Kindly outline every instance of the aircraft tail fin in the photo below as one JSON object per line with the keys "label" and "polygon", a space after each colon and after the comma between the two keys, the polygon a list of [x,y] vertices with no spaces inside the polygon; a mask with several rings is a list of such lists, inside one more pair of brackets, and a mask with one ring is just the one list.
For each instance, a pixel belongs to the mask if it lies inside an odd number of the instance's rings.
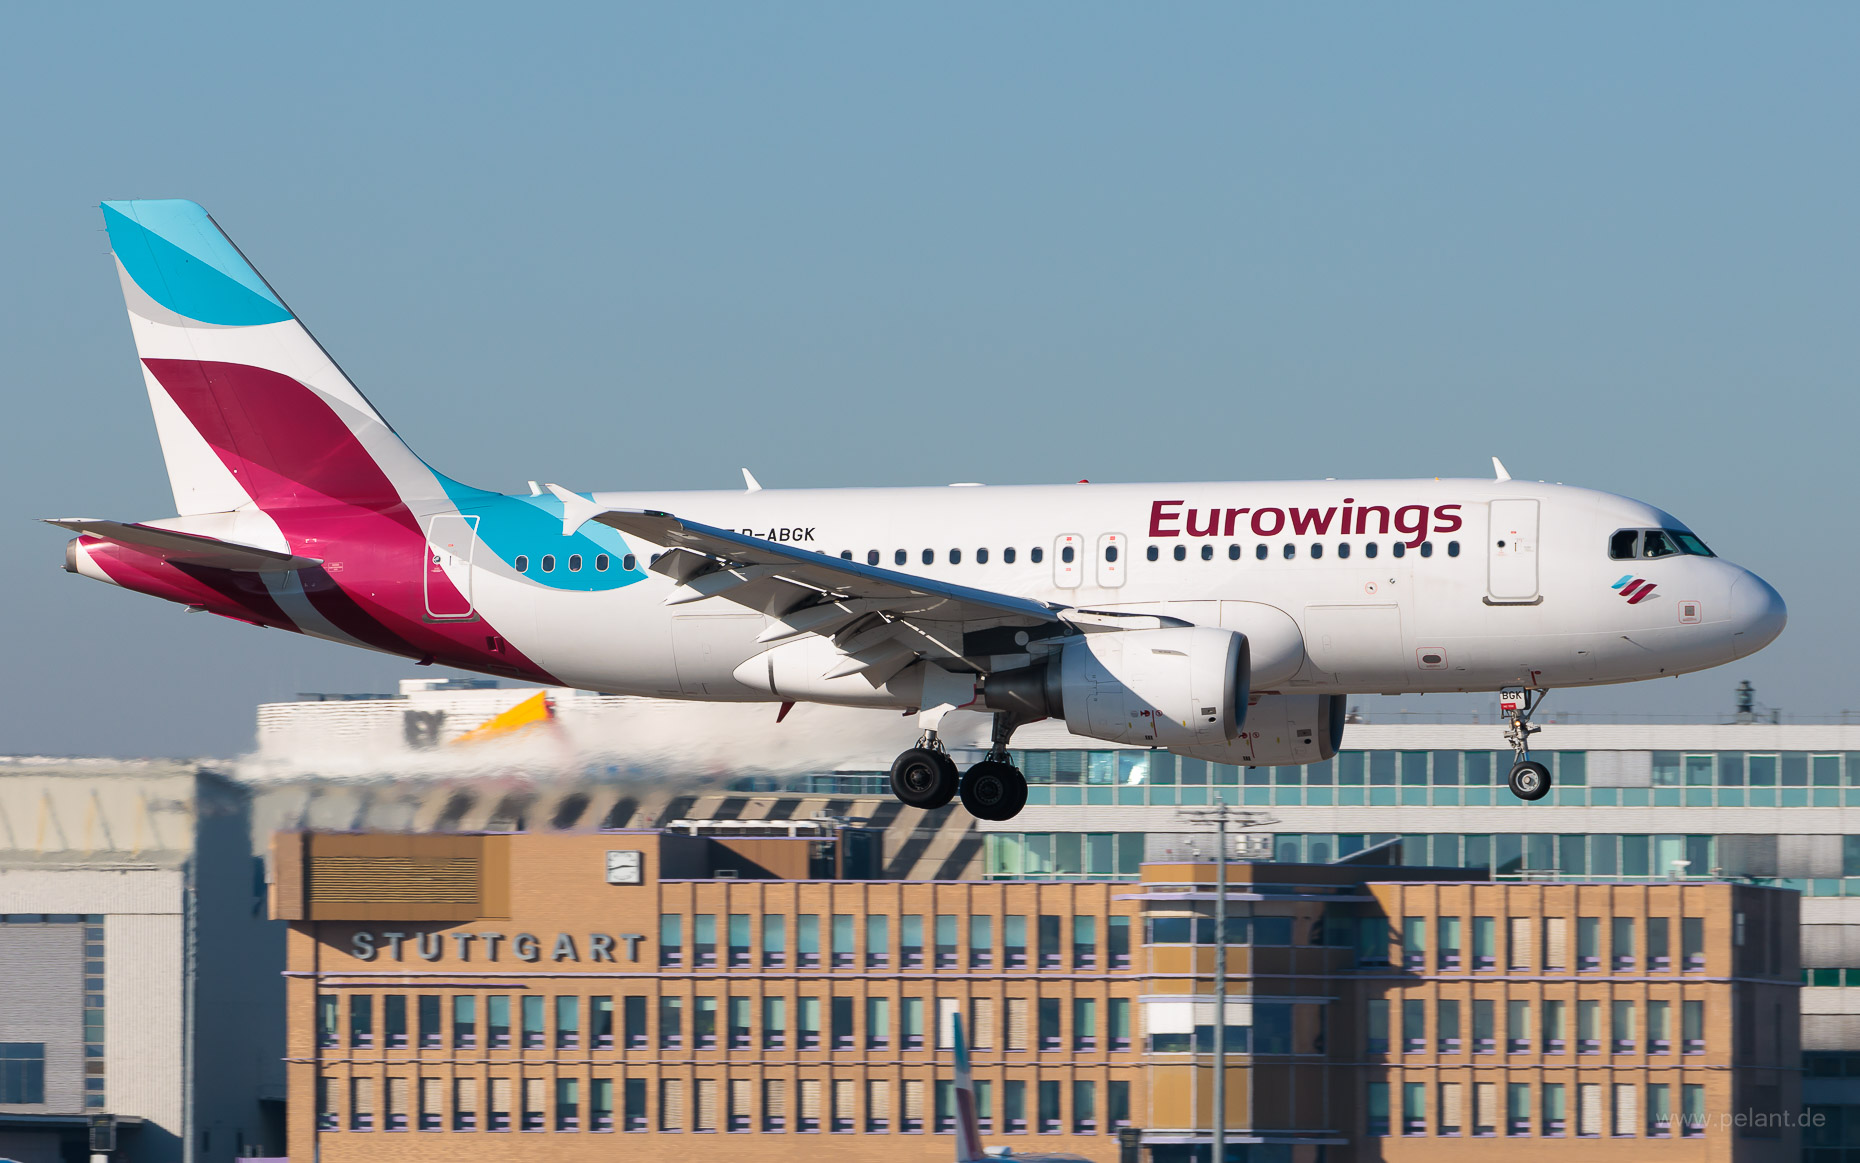
{"label": "aircraft tail fin", "polygon": [[987,1158],[982,1143],[969,1054],[961,1017],[959,1013],[952,1016],[955,1069],[953,1088],[957,1119],[956,1132],[956,1163],[976,1163]]}
{"label": "aircraft tail fin", "polygon": [[105,201],[102,207],[179,515],[312,505],[393,507],[413,495],[443,495],[435,475],[403,443],[202,207],[186,200]]}

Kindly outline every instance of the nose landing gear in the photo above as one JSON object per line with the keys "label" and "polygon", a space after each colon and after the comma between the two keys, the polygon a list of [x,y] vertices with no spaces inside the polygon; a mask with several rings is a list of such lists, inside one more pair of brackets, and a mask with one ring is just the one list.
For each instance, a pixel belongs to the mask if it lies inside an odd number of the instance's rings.
{"label": "nose landing gear", "polygon": [[1500,709],[1509,722],[1505,737],[1514,750],[1514,765],[1509,773],[1508,784],[1513,795],[1524,801],[1535,801],[1547,795],[1552,785],[1552,775],[1546,765],[1529,759],[1529,737],[1542,729],[1529,724],[1531,715],[1548,692],[1544,690],[1521,688],[1508,688],[1500,691]]}

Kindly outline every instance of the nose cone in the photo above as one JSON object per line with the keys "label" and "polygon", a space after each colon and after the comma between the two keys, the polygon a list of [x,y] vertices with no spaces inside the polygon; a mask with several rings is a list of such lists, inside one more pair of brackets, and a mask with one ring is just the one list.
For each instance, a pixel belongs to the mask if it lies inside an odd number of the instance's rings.
{"label": "nose cone", "polygon": [[1787,621],[1786,606],[1779,593],[1763,579],[1746,571],[1732,586],[1730,597],[1734,657],[1741,658],[1752,654],[1766,646],[1780,635]]}

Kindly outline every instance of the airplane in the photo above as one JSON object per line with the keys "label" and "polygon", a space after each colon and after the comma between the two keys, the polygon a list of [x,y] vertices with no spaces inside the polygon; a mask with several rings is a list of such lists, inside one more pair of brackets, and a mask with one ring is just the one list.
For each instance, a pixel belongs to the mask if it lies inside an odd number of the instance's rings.
{"label": "airplane", "polygon": [[980,1118],[969,1054],[960,1014],[952,1014],[950,1018],[955,1063],[952,1090],[955,1105],[956,1163],[988,1163],[993,1160],[1010,1159],[1032,1163],[1090,1163],[1083,1156],[1067,1153],[1020,1153],[1008,1147],[985,1149],[981,1139]]}
{"label": "airplane", "polygon": [[[1762,649],[1785,628],[1785,602],[1762,577],[1716,556],[1681,520],[1651,505],[1596,490],[1512,479],[1494,456],[1495,478],[765,490],[745,468],[743,490],[595,493],[549,484],[510,494],[466,485],[432,468],[402,441],[205,210],[189,200],[136,200],[101,205],[179,516],[138,522],[66,517],[68,571],[226,617],[491,675],[610,693],[698,700],[837,704],[915,714],[920,739],[892,764],[890,786],[904,804],[934,810],[957,798],[978,819],[1012,819],[1028,792],[1007,748],[1018,726],[1050,717],[1078,736],[1244,767],[1322,762],[1339,749],[1349,694],[1500,691],[1516,797],[1542,798],[1552,773],[1530,757],[1531,714],[1549,689],[1647,680],[1721,665]],[[946,717],[959,708],[993,716],[986,758],[959,772],[940,736]]]}

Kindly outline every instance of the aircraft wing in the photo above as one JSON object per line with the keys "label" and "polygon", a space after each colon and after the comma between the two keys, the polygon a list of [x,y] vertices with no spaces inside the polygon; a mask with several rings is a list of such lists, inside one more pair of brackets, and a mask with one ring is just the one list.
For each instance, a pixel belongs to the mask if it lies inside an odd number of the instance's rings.
{"label": "aircraft wing", "polygon": [[137,523],[128,523],[97,519],[64,518],[46,519],[46,523],[154,553],[171,562],[246,572],[279,572],[300,569],[321,564],[322,559],[298,556],[291,553]]}
{"label": "aircraft wing", "polygon": [[1056,623],[1068,607],[935,580],[843,559],[648,510],[605,510],[591,519],[670,549],[650,568],[677,581],[682,589],[667,601],[669,605],[715,596],[726,597],[778,617],[825,600],[859,604],[865,613],[881,610],[942,621],[1010,620],[1025,625]]}

